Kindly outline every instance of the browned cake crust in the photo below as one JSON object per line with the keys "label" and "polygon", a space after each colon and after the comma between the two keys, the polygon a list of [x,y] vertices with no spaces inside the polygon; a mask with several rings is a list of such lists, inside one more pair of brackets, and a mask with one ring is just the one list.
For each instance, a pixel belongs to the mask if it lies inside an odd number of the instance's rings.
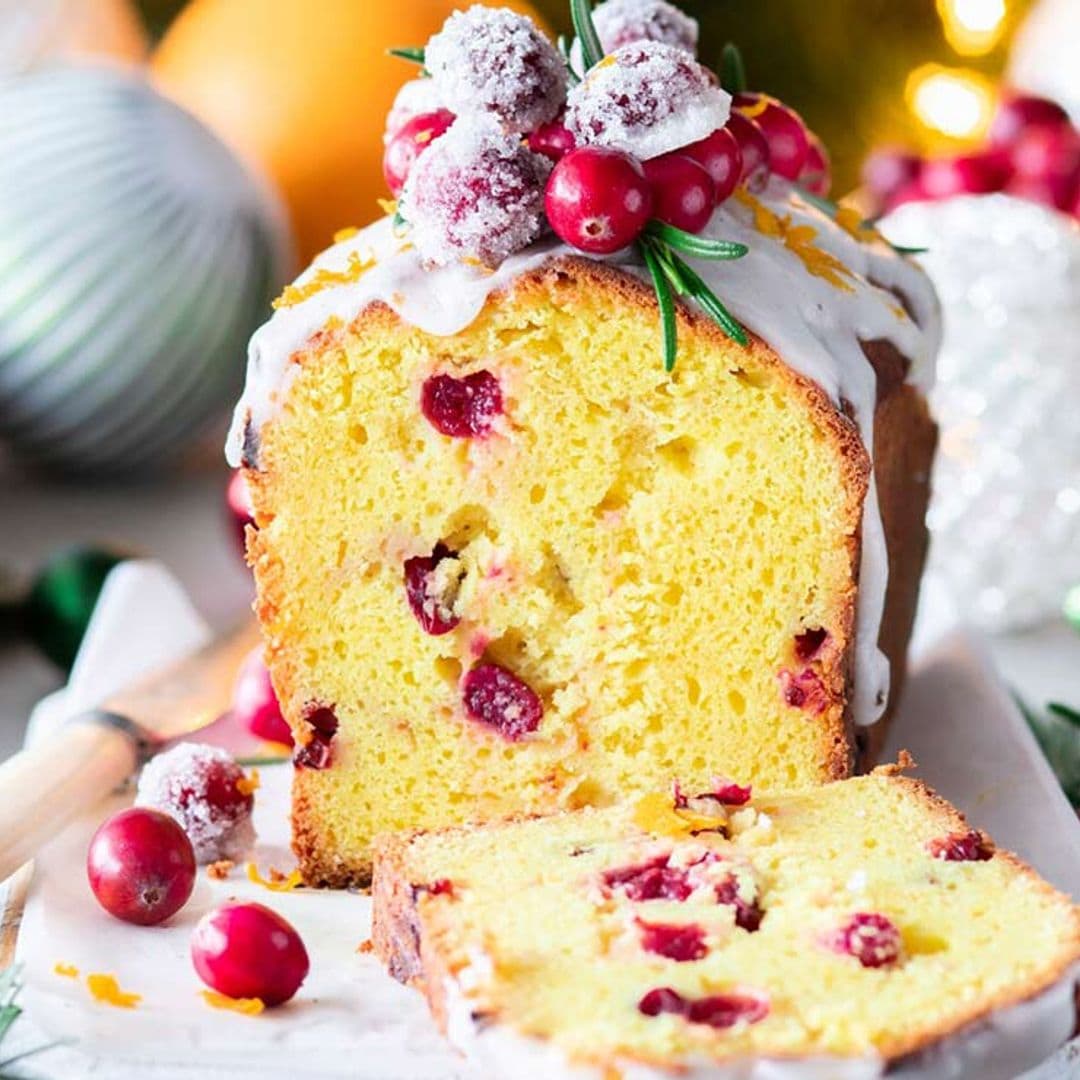
{"label": "browned cake crust", "polygon": [[[828,779],[840,779],[872,764],[881,748],[904,678],[906,655],[926,547],[925,511],[929,493],[928,472],[936,441],[936,430],[921,392],[902,381],[908,364],[888,343],[873,342],[863,346],[879,374],[878,402],[875,414],[874,469],[889,555],[890,578],[879,642],[892,664],[892,688],[886,713],[876,725],[856,731],[848,708],[832,706],[818,717],[821,760],[828,762]],[[752,336],[753,360],[774,370],[789,384],[792,393],[807,400],[821,427],[842,458],[852,532],[847,543],[854,581],[858,579],[860,523],[870,472],[869,459],[854,421],[813,382],[793,370],[764,341]],[[655,295],[645,283],[613,266],[571,256],[530,273],[514,283],[515,298],[533,292],[548,302],[558,302],[559,293],[576,290],[607,290],[658,319]],[[248,529],[248,559],[255,572],[258,594],[256,610],[266,637],[275,684],[285,712],[300,742],[304,742],[305,721],[289,713],[302,681],[273,636],[277,613],[283,600],[282,575],[276,556],[261,540],[258,530]],[[371,872],[328,851],[305,786],[309,778],[298,769],[293,788],[293,846],[307,884],[330,887],[367,886]],[[298,365],[318,364],[350,335],[390,333],[402,324],[387,306],[377,303],[362,312],[349,327],[320,331],[290,361]],[[846,646],[822,663],[820,676],[836,701],[849,699],[854,655],[855,589],[840,601],[833,629]],[[272,422],[247,442],[246,471],[258,522],[273,517],[274,430]],[[730,343],[712,320],[682,305],[679,312],[679,335],[700,335],[715,343],[719,355],[730,351]],[[498,303],[500,294],[494,294],[488,304]]]}

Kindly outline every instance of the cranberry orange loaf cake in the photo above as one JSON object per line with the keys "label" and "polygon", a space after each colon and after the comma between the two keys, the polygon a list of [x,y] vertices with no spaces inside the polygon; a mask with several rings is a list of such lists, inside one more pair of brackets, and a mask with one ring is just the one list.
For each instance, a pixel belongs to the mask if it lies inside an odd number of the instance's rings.
{"label": "cranberry orange loaf cake", "polygon": [[920,783],[883,771],[783,795],[761,795],[724,781],[703,794],[650,794],[614,807],[382,839],[375,850],[374,945],[393,975],[422,989],[442,1030],[490,1076],[525,1078],[592,1077],[796,1078],[947,1077],[1009,1080],[1049,1056],[1074,1030],[1073,990],[1080,958],[1080,910],[1009,853],[1002,851]]}
{"label": "cranberry orange loaf cake", "polygon": [[926,541],[923,520],[935,433],[923,396],[937,345],[937,305],[924,273],[849,212],[820,200],[825,158],[794,112],[765,95],[729,95],[693,57],[685,32],[669,42],[651,4],[608,0],[600,28],[618,27],[620,44],[592,66],[580,84],[528,19],[479,7],[453,16],[424,50],[429,75],[395,107],[386,155],[387,179],[401,198],[384,221],[346,233],[290,287],[251,344],[247,386],[230,436],[230,460],[245,468],[257,516],[248,544],[273,680],[297,740],[293,838],[307,881],[340,886],[367,881],[375,834],[599,804],[679,778],[701,787],[716,768],[777,790],[829,781],[872,759],[900,685]]}

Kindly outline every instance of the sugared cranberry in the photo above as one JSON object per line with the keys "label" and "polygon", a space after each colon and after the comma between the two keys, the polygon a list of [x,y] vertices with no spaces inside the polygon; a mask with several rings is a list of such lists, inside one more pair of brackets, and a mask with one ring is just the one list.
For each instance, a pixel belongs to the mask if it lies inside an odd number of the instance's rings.
{"label": "sugared cranberry", "polygon": [[756,898],[747,902],[741,894],[738,881],[733,874],[717,885],[715,891],[717,902],[732,906],[735,911],[735,926],[750,932],[755,932],[759,929],[765,914]]}
{"label": "sugared cranberry", "polygon": [[293,997],[307,976],[310,966],[307,952],[299,935],[289,922],[272,910],[258,903],[228,903],[203,917],[194,930],[191,940],[191,958],[198,976],[212,989],[231,998],[257,998],[268,1006],[280,1005]]}
{"label": "sugared cranberry", "polygon": [[835,949],[855,957],[863,967],[875,968],[893,965],[899,960],[902,946],[901,935],[895,924],[889,918],[877,913],[857,913],[850,918],[848,922],[837,931],[835,939]]}
{"label": "sugared cranberry", "polygon": [[969,830],[970,831],[950,834],[945,837],[932,839],[927,845],[928,850],[932,857],[945,861],[989,861],[994,855],[994,848],[979,831]]}
{"label": "sugared cranberry", "polygon": [[263,660],[263,651],[261,646],[252,650],[242,664],[233,688],[232,711],[239,723],[261,739],[293,746],[292,731],[284,718],[267,668]]}
{"label": "sugared cranberry", "polygon": [[638,919],[638,925],[641,932],[641,945],[644,950],[678,962],[689,962],[702,959],[708,952],[703,928],[695,924],[651,924]]}
{"label": "sugared cranberry", "polygon": [[552,172],[547,185],[545,203],[548,218],[554,231],[567,244],[592,254],[610,254],[631,244],[641,232],[652,213],[654,200],[652,189],[639,162],[628,154],[613,149],[585,146],[572,151],[558,162]]}
{"label": "sugared cranberry", "polygon": [[232,473],[226,488],[226,504],[241,554],[244,554],[246,547],[246,529],[248,525],[254,525],[254,511],[246,478],[242,469],[237,469]]}
{"label": "sugared cranberry", "polygon": [[680,47],[692,55],[696,53],[699,23],[665,0],[606,0],[593,9],[593,21],[603,49],[608,53],[623,45],[645,40],[658,41]]}
{"label": "sugared cranberry", "polygon": [[383,139],[384,145],[388,144],[407,122],[415,116],[424,113],[432,113],[444,107],[445,103],[441,98],[433,80],[426,75],[411,80],[403,84],[399,90],[387,115]]}
{"label": "sugared cranberry", "polygon": [[654,191],[654,216],[664,222],[690,233],[699,233],[710,220],[716,201],[714,184],[706,168],[691,157],[678,153],[671,153],[643,162],[644,172]]}
{"label": "sugared cranberry", "polygon": [[407,598],[411,609],[424,632],[435,637],[448,633],[460,623],[460,618],[452,612],[452,597],[447,597],[437,584],[436,570],[440,563],[454,554],[440,542],[435,547],[431,555],[411,558],[404,562],[404,579]]}
{"label": "sugared cranberry", "polygon": [[180,743],[171,749],[155,756],[144,768],[139,780],[136,805],[154,808],[170,815],[178,821],[191,840],[197,861],[204,864],[224,859],[239,859],[253,846],[255,835],[251,819],[254,800],[243,770],[225,749],[194,743]]}
{"label": "sugared cranberry", "polygon": [[631,901],[670,900],[682,902],[687,899],[693,890],[685,869],[668,866],[668,855],[661,855],[646,863],[607,871],[603,876],[604,886],[612,893],[619,892]]}
{"label": "sugared cranberry", "polygon": [[807,128],[801,117],[792,109],[776,99],[766,94],[745,92],[734,95],[733,108],[752,121],[764,135],[769,148],[770,170],[792,182],[799,178],[809,154],[809,137]]}
{"label": "sugared cranberry", "polygon": [[828,631],[821,627],[805,629],[794,637],[794,654],[800,661],[807,663],[816,658],[825,644],[829,636]]}
{"label": "sugared cranberry", "polygon": [[576,141],[573,135],[561,122],[553,121],[542,126],[528,136],[527,141],[530,150],[547,158],[554,162],[558,162],[562,158],[575,149]]}
{"label": "sugared cranberry", "polygon": [[495,418],[503,412],[503,400],[499,379],[489,371],[481,370],[460,378],[445,373],[431,376],[426,379],[421,389],[421,409],[426,419],[443,435],[460,438],[483,438],[491,432]]}
{"label": "sugared cranberry", "polygon": [[1005,147],[1012,145],[1023,135],[1035,128],[1058,128],[1070,126],[1070,119],[1067,112],[1057,103],[1047,99],[1030,95],[1013,94],[1005,98],[1000,105],[991,124],[988,134],[990,145]]}
{"label": "sugared cranberry", "polygon": [[718,1028],[728,1028],[740,1023],[755,1023],[765,1018],[770,1010],[765,996],[733,993],[712,995],[696,1000],[688,1000],[672,988],[657,988],[645,994],[638,1003],[638,1010],[646,1016],[657,1016],[665,1012],[685,1017],[688,1021]]}
{"label": "sugared cranberry", "polygon": [[388,187],[395,197],[400,194],[415,161],[432,143],[446,132],[455,120],[455,115],[447,109],[440,109],[432,112],[419,114],[406,121],[387,143],[383,158],[383,173]]}
{"label": "sugared cranberry", "polygon": [[829,705],[829,695],[820,677],[813,670],[806,669],[796,674],[786,670],[780,670],[779,677],[782,696],[786,704],[794,708],[799,708],[816,715],[822,712]]}
{"label": "sugared cranberry", "polygon": [[91,889],[103,908],[118,919],[139,925],[158,925],[182,908],[192,893],[197,872],[194,850],[186,833],[172,816],[150,808],[131,808],[113,815],[100,826],[91,841],[87,856],[87,873]]}
{"label": "sugared cranberry", "polygon": [[536,730],[543,716],[543,705],[538,695],[519,678],[501,666],[491,663],[485,663],[473,668],[465,675],[462,684],[462,696],[466,714],[471,718],[496,730],[506,739],[515,741]]}
{"label": "sugared cranberry", "polygon": [[334,707],[312,702],[305,707],[303,718],[311,729],[309,741],[305,744],[296,747],[293,756],[294,766],[319,770],[328,768],[332,760],[332,742],[338,728],[338,721]]}
{"label": "sugared cranberry", "polygon": [[1012,171],[1008,156],[1003,152],[991,150],[942,158],[930,159],[923,163],[918,183],[930,199],[942,199],[961,194],[980,194],[1000,191],[1008,181]]}
{"label": "sugared cranberry", "polygon": [[814,132],[808,132],[808,154],[798,179],[801,186],[812,194],[824,198],[829,195],[832,181],[830,157],[823,141]]}
{"label": "sugared cranberry", "polygon": [[742,166],[740,182],[752,191],[759,191],[764,187],[768,179],[770,164],[770,150],[766,137],[753,121],[748,119],[739,112],[733,111],[728,119],[726,128],[735,139],[740,151]]}
{"label": "sugared cranberry", "polygon": [[680,153],[692,158],[704,167],[713,181],[715,201],[717,205],[728,199],[740,181],[743,168],[742,154],[735,136],[726,127],[717,130],[705,138],[682,149]]}
{"label": "sugared cranberry", "polygon": [[701,1024],[720,1029],[726,1029],[740,1023],[751,1024],[761,1021],[768,1015],[769,1007],[767,999],[762,996],[732,993],[712,995],[691,1002],[685,1015],[690,1022]]}
{"label": "sugared cranberry", "polygon": [[874,196],[882,202],[891,202],[896,193],[918,181],[923,162],[919,156],[906,151],[894,148],[884,148],[872,152],[866,159],[862,168],[862,181]]}

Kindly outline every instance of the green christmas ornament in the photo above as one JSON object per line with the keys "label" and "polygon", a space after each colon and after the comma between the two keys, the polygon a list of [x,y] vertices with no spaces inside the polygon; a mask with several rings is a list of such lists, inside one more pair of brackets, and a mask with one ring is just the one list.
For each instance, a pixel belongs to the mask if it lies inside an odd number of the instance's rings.
{"label": "green christmas ornament", "polygon": [[25,633],[44,654],[66,671],[70,671],[106,576],[124,557],[114,553],[89,547],[79,547],[64,551],[53,557],[35,579],[22,606],[21,624]]}

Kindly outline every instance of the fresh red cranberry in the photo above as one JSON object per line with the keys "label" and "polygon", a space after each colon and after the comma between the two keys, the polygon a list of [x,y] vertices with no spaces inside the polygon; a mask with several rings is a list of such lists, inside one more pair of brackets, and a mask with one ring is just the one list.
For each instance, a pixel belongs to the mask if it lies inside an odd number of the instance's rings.
{"label": "fresh red cranberry", "polygon": [[721,803],[727,806],[742,806],[749,802],[752,796],[752,785],[743,786],[723,778],[718,778],[714,783],[714,788],[712,795]]}
{"label": "fresh red cranberry", "polygon": [[717,903],[733,906],[735,910],[735,926],[750,932],[754,932],[758,930],[764,917],[764,912],[756,899],[748,902],[741,896],[736,878],[732,875],[727,878],[716,886],[715,892]]}
{"label": "fresh red cranberry", "polygon": [[431,376],[426,379],[421,390],[421,409],[426,418],[440,434],[460,438],[482,438],[490,434],[495,418],[503,412],[503,399],[499,380],[489,371],[481,370],[460,378],[445,373]]}
{"label": "fresh red cranberry", "polygon": [[742,168],[740,182],[752,191],[759,191],[764,187],[768,179],[770,164],[770,148],[764,134],[754,121],[748,119],[737,111],[732,111],[725,128],[734,137],[739,148],[742,161]]}
{"label": "fresh red cranberry", "polygon": [[242,556],[246,551],[246,529],[249,525],[254,526],[254,511],[246,478],[242,469],[233,470],[226,488],[226,504]]}
{"label": "fresh red cranberry", "polygon": [[439,109],[434,111],[413,116],[391,137],[384,151],[383,164],[384,179],[395,197],[399,195],[416,160],[432,142],[444,134],[454,122],[456,116],[447,109]]}
{"label": "fresh red cranberry", "polygon": [[812,670],[806,669],[796,674],[784,669],[779,674],[783,699],[787,705],[804,710],[813,714],[819,714],[829,705],[829,695],[820,677]]}
{"label": "fresh red cranberry", "polygon": [[667,866],[669,856],[661,855],[646,863],[612,870],[605,873],[603,879],[605,887],[612,892],[619,892],[632,901],[664,900],[685,901],[693,890],[689,882],[686,870]]}
{"label": "fresh red cranberry", "polygon": [[690,233],[698,233],[709,223],[716,201],[714,183],[705,167],[691,157],[676,152],[663,155],[645,162],[643,167],[654,193],[654,216],[664,222]]}
{"label": "fresh red cranberry", "polygon": [[862,181],[874,196],[881,201],[891,202],[894,195],[902,189],[917,182],[921,172],[923,162],[919,156],[896,148],[884,148],[872,152],[866,159],[862,168]]}
{"label": "fresh red cranberry", "polygon": [[445,599],[432,590],[434,572],[440,562],[454,554],[440,542],[435,547],[431,555],[410,558],[404,562],[404,579],[407,598],[411,609],[424,632],[435,637],[448,633],[459,624],[460,620],[445,603]]}
{"label": "fresh red cranberry", "polygon": [[994,146],[1012,146],[1021,136],[1035,128],[1057,128],[1070,127],[1071,123],[1067,112],[1057,103],[1047,99],[1031,95],[1013,94],[1003,99],[989,128],[989,143]]}
{"label": "fresh red cranberry", "polygon": [[204,916],[196,926],[191,939],[191,958],[198,976],[212,989],[231,998],[257,998],[268,1006],[276,1006],[292,998],[308,975],[310,965],[307,952],[299,935],[288,921],[260,903],[227,903]]}
{"label": "fresh red cranberry", "polygon": [[795,111],[767,94],[745,92],[734,95],[733,108],[753,121],[765,138],[769,149],[769,163],[771,171],[791,181],[798,180],[809,154],[809,133],[804,121]]}
{"label": "fresh red cranberry", "polygon": [[829,636],[828,630],[820,627],[806,629],[795,636],[794,643],[794,654],[801,662],[808,663],[819,655]]}
{"label": "fresh red cranberry", "polygon": [[100,826],[90,843],[87,856],[87,873],[91,889],[103,908],[118,919],[139,925],[157,925],[181,909],[191,896],[196,878],[196,860],[192,844],[181,825],[170,815],[154,809],[136,806],[113,815]]}
{"label": "fresh red cranberry", "polygon": [[543,155],[556,163],[576,148],[576,142],[574,135],[559,121],[553,121],[543,125],[528,136],[527,141],[530,151]]}
{"label": "fresh red cranberry", "polygon": [[768,1001],[762,996],[731,993],[713,995],[691,1002],[685,1015],[690,1022],[706,1025],[719,1029],[726,1029],[740,1023],[752,1024],[761,1021],[768,1015],[769,1009]]}
{"label": "fresh red cranberry", "polygon": [[592,254],[610,254],[627,246],[638,237],[652,213],[654,199],[652,190],[640,163],[630,155],[616,150],[593,146],[584,146],[572,151],[560,160],[553,169],[547,185],[545,203],[548,219],[556,234],[567,244]]}
{"label": "fresh red cranberry", "polygon": [[682,149],[678,152],[695,160],[707,170],[714,184],[716,205],[726,201],[739,183],[743,168],[742,154],[735,136],[725,127],[714,132],[705,138]]}
{"label": "fresh red cranberry", "polygon": [[472,668],[465,676],[462,683],[462,694],[466,713],[471,718],[495,729],[506,739],[515,741],[536,730],[542,720],[543,706],[538,695],[519,678],[501,666],[491,663],[485,663]]}
{"label": "fresh red cranberry", "polygon": [[809,131],[807,156],[798,180],[801,186],[812,194],[824,198],[828,196],[831,188],[831,164],[829,155],[824,143],[815,133]]}
{"label": "fresh red cranberry", "polygon": [[283,715],[267,668],[263,660],[263,651],[261,646],[252,650],[242,664],[233,688],[232,701],[232,712],[240,724],[257,736],[266,740],[292,746],[293,738],[291,730]]}
{"label": "fresh red cranberry", "polygon": [[640,1000],[638,1004],[639,1011],[645,1015],[652,1017],[665,1013],[673,1013],[679,1015],[684,1015],[689,1004],[675,989],[663,987],[648,991]]}
{"label": "fresh red cranberry", "polygon": [[941,158],[930,159],[923,163],[919,179],[920,185],[930,199],[942,199],[961,194],[981,194],[1000,191],[1008,181],[1012,171],[1008,156],[1001,151],[992,150]]}
{"label": "fresh red cranberry", "polygon": [[664,987],[651,990],[640,999],[637,1009],[645,1015],[652,1017],[666,1012],[685,1017],[690,1022],[703,1024],[716,1028],[729,1028],[740,1022],[755,1023],[768,1016],[769,1006],[764,996],[733,993],[712,995],[692,1001],[685,998],[676,990]]}
{"label": "fresh red cranberry", "polygon": [[678,962],[689,962],[702,959],[708,952],[703,928],[695,924],[651,924],[638,919],[638,925],[641,932],[641,945],[644,950]]}
{"label": "fresh red cranberry", "polygon": [[847,923],[837,931],[835,943],[836,950],[854,956],[863,967],[872,968],[891,966],[899,960],[901,952],[901,935],[895,924],[889,918],[877,913],[857,913],[851,917]]}
{"label": "fresh red cranberry", "polygon": [[293,761],[294,766],[319,770],[328,768],[332,760],[332,742],[338,728],[338,721],[334,707],[312,702],[305,707],[303,718],[312,730],[308,743],[295,747]]}
{"label": "fresh red cranberry", "polygon": [[1077,188],[1080,184],[1080,134],[1070,128],[1036,128],[1020,136],[1012,147],[1011,160],[1015,173],[1007,189],[1010,193],[1062,209],[1067,209],[1072,205]]}
{"label": "fresh red cranberry", "polygon": [[994,848],[978,831],[970,830],[966,832],[951,833],[945,837],[932,839],[927,845],[928,850],[933,858],[945,861],[989,861],[994,855]]}

